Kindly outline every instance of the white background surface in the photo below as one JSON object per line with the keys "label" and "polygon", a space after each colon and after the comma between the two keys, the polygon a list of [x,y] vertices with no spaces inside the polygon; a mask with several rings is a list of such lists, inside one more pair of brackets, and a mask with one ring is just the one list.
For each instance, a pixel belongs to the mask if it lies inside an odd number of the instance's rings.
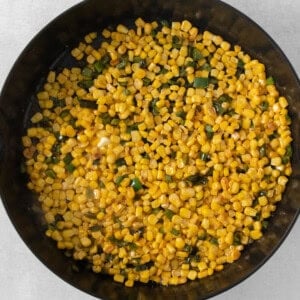
{"label": "white background surface", "polygon": [[[0,298],[4,300],[69,300],[91,300],[95,298],[83,293],[64,282],[42,265],[24,244],[9,221],[1,201],[0,209]],[[298,219],[290,234],[277,252],[264,266],[248,279],[232,289],[212,299],[215,300],[239,299],[248,300],[258,299],[293,300],[300,299],[299,293],[300,273],[300,219]],[[17,57],[33,36],[49,22],[63,11],[81,1],[71,0],[0,0],[0,89],[8,73]],[[279,45],[291,62],[299,76],[300,68],[300,1],[290,0],[226,0],[226,2],[243,12],[265,29]]]}

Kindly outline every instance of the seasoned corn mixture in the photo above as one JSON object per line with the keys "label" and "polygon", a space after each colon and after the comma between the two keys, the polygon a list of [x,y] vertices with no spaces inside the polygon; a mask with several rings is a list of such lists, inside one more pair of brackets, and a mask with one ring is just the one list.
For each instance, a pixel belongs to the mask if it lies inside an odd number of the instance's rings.
{"label": "seasoned corn mixture", "polygon": [[231,45],[221,37],[207,31],[201,32],[188,21],[170,23],[166,21],[147,23],[139,17],[133,30],[121,24],[114,30],[104,29],[100,41],[95,32],[91,33],[71,52],[75,67],[50,72],[42,89],[37,95],[40,111],[31,116],[31,124],[23,140],[25,163],[29,178],[28,187],[37,193],[48,225],[46,235],[56,241],[58,249],[63,249],[76,260],[86,260],[94,271],[112,275],[114,280],[131,287],[137,282],[156,282],[163,285],[176,285],[211,275],[239,258],[244,247],[253,241],[261,238],[271,216],[281,198],[291,171],[291,133],[286,98],[279,95],[272,77],[267,77],[264,65],[244,52],[239,45]]}

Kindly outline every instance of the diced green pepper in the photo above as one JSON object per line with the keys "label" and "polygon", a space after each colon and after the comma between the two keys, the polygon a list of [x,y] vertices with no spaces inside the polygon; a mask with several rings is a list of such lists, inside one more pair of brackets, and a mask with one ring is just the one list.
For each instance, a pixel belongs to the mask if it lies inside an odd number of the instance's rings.
{"label": "diced green pepper", "polygon": [[172,220],[172,216],[173,217],[175,213],[171,210],[169,209],[165,209],[165,216],[170,220]]}
{"label": "diced green pepper", "polygon": [[126,161],[125,158],[118,158],[115,162],[116,166],[119,167],[125,165],[126,165]]}
{"label": "diced green pepper", "polygon": [[149,86],[151,83],[151,79],[150,79],[146,77],[145,77],[141,80],[143,81],[143,85],[145,86]]}
{"label": "diced green pepper", "polygon": [[101,231],[102,230],[102,226],[100,225],[94,225],[88,228],[93,232]]}
{"label": "diced green pepper", "polygon": [[70,112],[69,109],[65,109],[63,110],[62,110],[59,116],[63,119],[67,117],[68,116],[70,116]]}
{"label": "diced green pepper", "polygon": [[100,60],[94,63],[94,67],[97,73],[100,74],[102,73],[105,67],[104,66],[103,64]]}
{"label": "diced green pepper", "polygon": [[53,104],[53,108],[60,107],[65,107],[66,105],[66,103],[64,99],[59,99],[55,97],[51,96],[50,95],[50,100],[52,100]]}
{"label": "diced green pepper", "polygon": [[185,120],[186,116],[187,113],[183,111],[178,111],[177,113],[176,111],[176,116],[181,118],[181,119]]}
{"label": "diced green pepper", "polygon": [[168,71],[166,68],[162,67],[161,66],[161,70],[160,68],[159,74],[166,74]]}
{"label": "diced green pepper", "polygon": [[104,125],[111,124],[112,120],[112,118],[109,114],[108,112],[104,112],[106,113],[101,113],[99,116],[102,121],[103,126]]}
{"label": "diced green pepper", "polygon": [[274,85],[275,83],[274,78],[270,76],[270,78],[269,76],[266,80],[266,85]]}
{"label": "diced green pepper", "polygon": [[176,236],[179,236],[180,234],[180,230],[178,230],[174,228],[172,228],[171,231],[172,234]]}
{"label": "diced green pepper", "polygon": [[240,59],[239,58],[237,65],[236,77],[239,78],[241,74],[245,72],[244,65],[246,64]]}
{"label": "diced green pepper", "polygon": [[182,45],[181,40],[178,36],[174,35],[173,37],[172,35],[172,48],[179,49],[180,49]]}
{"label": "diced green pepper", "polygon": [[146,60],[141,58],[142,57],[137,56],[133,58],[133,63],[137,63],[139,64],[141,68],[145,68],[147,65],[147,64]]}
{"label": "diced green pepper", "polygon": [[158,100],[159,99],[154,98],[156,99],[151,100],[149,104],[149,108],[151,113],[155,116],[159,115],[159,109],[156,104]]}
{"label": "diced green pepper", "polygon": [[218,115],[222,115],[227,111],[222,107],[222,103],[221,103],[217,101],[213,101],[213,106],[215,110]]}
{"label": "diced green pepper", "polygon": [[92,161],[94,162],[91,164],[95,165],[99,165],[100,163],[100,159],[99,158]]}
{"label": "diced green pepper", "polygon": [[70,173],[73,173],[76,168],[72,163],[69,163],[69,164],[65,166],[66,170]]}
{"label": "diced green pepper", "polygon": [[205,185],[208,181],[207,177],[199,174],[200,173],[195,173],[197,174],[191,175],[185,178],[186,181],[190,182],[193,186],[200,185]]}
{"label": "diced green pepper", "polygon": [[282,158],[282,162],[283,164],[287,164],[290,160],[292,156],[292,147],[290,144],[288,147],[287,145],[286,151],[283,157]]}
{"label": "diced green pepper", "polygon": [[112,119],[110,124],[114,126],[120,125],[119,124],[121,120],[117,118],[114,118]]}
{"label": "diced green pepper", "polygon": [[125,178],[129,176],[126,174],[124,175],[122,175],[117,177],[115,182],[118,187],[124,179]]}
{"label": "diced green pepper", "polygon": [[70,164],[72,162],[73,158],[71,153],[67,153],[64,158],[63,160],[65,164]]}
{"label": "diced green pepper", "polygon": [[221,103],[227,102],[231,102],[232,101],[232,97],[231,97],[227,94],[223,94],[216,100]]}
{"label": "diced green pepper", "polygon": [[235,233],[234,231],[233,240],[233,245],[239,245],[241,244],[241,240],[242,236],[241,232],[237,231]]}
{"label": "diced green pepper", "polygon": [[170,27],[169,22],[166,20],[161,20],[160,22],[162,26],[169,27]]}
{"label": "diced green pepper", "polygon": [[[96,219],[96,214],[91,212],[88,212],[83,215],[86,217],[92,219]],[[87,197],[90,198],[91,198],[91,196]]]}
{"label": "diced green pepper", "polygon": [[219,244],[218,240],[219,239],[215,237],[211,237],[210,240],[211,243],[215,245],[218,245]]}
{"label": "diced green pepper", "polygon": [[268,227],[269,223],[267,220],[263,220],[262,223],[262,227],[265,231]]}
{"label": "diced green pepper", "polygon": [[135,191],[138,191],[143,188],[142,184],[138,178],[136,177],[137,178],[133,178],[131,182],[131,185]]}
{"label": "diced green pepper", "polygon": [[196,49],[198,48],[193,47],[192,53],[192,57],[194,61],[200,60],[203,56],[202,55],[200,51],[201,50]]}
{"label": "diced green pepper", "polygon": [[46,176],[51,178],[54,179],[56,178],[56,172],[54,170],[50,169],[49,169],[45,171]]}
{"label": "diced green pepper", "polygon": [[78,81],[78,86],[86,90],[87,90],[91,87],[93,86],[93,80],[91,79],[87,80],[83,80],[79,82]]}
{"label": "diced green pepper", "polygon": [[105,68],[106,68],[110,61],[110,56],[107,52],[100,60],[94,63],[94,67],[95,71],[99,74],[101,74]]}
{"label": "diced green pepper", "polygon": [[193,87],[196,88],[204,88],[208,87],[209,83],[209,78],[207,77],[196,77],[194,80]]}
{"label": "diced green pepper", "polygon": [[205,127],[205,132],[208,139],[212,139],[212,138],[214,134],[214,132],[212,126],[210,124],[206,124]]}
{"label": "diced green pepper", "polygon": [[138,130],[138,126],[139,124],[138,123],[134,123],[134,124],[127,126],[126,132],[129,133],[132,131],[134,131]]}
{"label": "diced green pepper", "polygon": [[88,67],[84,67],[86,68],[83,68],[82,73],[83,76],[87,78],[92,78],[93,76],[93,70]]}
{"label": "diced green pepper", "polygon": [[98,184],[100,188],[105,188],[105,185],[102,180],[99,180]]}
{"label": "diced green pepper", "polygon": [[212,69],[210,64],[208,63],[204,63],[201,67],[200,69],[203,70],[207,71],[211,71],[211,69]]}
{"label": "diced green pepper", "polygon": [[122,57],[124,58],[121,58],[120,62],[115,66],[119,69],[123,69],[125,68],[128,61],[128,58],[126,57]]}
{"label": "diced green pepper", "polygon": [[267,148],[265,144],[263,145],[259,148],[259,153],[261,158],[266,156],[267,150]]}
{"label": "diced green pepper", "polygon": [[206,162],[210,160],[210,158],[209,154],[204,152],[200,152],[199,156],[201,160],[205,161]]}
{"label": "diced green pepper", "polygon": [[262,111],[266,111],[268,109],[269,105],[270,104],[266,101],[263,101],[260,105],[260,107]]}
{"label": "diced green pepper", "polygon": [[98,108],[97,102],[89,100],[81,99],[77,100],[79,101],[79,104],[81,108],[85,108],[94,109],[94,110]]}
{"label": "diced green pepper", "polygon": [[167,183],[171,183],[173,180],[171,175],[165,175],[165,180]]}

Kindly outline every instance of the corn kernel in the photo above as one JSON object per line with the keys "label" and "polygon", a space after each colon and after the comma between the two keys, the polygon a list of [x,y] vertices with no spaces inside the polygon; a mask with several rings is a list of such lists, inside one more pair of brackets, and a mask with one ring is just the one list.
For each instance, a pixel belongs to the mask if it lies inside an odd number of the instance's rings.
{"label": "corn kernel", "polygon": [[180,208],[180,212],[179,213],[182,218],[184,218],[189,219],[191,216],[191,211],[183,207],[184,208]]}
{"label": "corn kernel", "polygon": [[250,207],[246,207],[244,210],[245,215],[253,217],[256,216],[257,212],[254,208]]}

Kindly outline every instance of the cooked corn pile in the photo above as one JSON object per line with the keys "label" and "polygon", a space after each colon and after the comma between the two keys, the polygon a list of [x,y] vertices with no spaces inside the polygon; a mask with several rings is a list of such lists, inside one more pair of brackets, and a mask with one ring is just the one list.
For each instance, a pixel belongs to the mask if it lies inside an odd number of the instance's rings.
{"label": "cooked corn pile", "polygon": [[152,281],[165,285],[175,285],[210,275],[238,259],[244,246],[262,237],[268,219],[280,201],[291,171],[291,137],[286,99],[278,94],[272,77],[266,77],[265,66],[242,51],[241,47],[231,45],[220,37],[207,31],[202,33],[188,21],[167,23],[166,21],[147,23],[140,18],[135,21],[135,30],[118,24],[115,31],[104,29],[101,45],[96,43],[96,33],[90,33],[71,53],[76,61],[85,62],[85,67],[64,68],[61,72],[50,71],[43,90],[36,94],[41,110],[31,118],[32,124],[23,138],[27,172],[31,178],[27,186],[38,194],[48,225],[47,235],[56,241],[58,249],[65,249],[77,260],[87,260],[92,266],[93,271],[113,274],[114,280],[130,287],[137,281],[145,283]]}

